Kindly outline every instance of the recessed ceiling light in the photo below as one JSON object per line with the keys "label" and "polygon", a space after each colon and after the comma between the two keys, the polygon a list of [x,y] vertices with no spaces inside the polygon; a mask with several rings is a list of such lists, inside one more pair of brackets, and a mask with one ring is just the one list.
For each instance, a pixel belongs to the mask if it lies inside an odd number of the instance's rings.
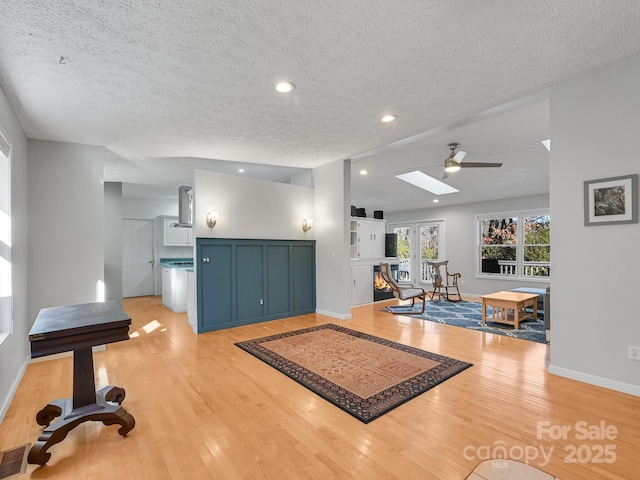
{"label": "recessed ceiling light", "polygon": [[437,199],[433,199],[432,202],[435,203],[439,203],[439,200]]}
{"label": "recessed ceiling light", "polygon": [[240,173],[244,173],[245,170],[243,168],[239,168],[241,169],[238,169],[239,174]]}
{"label": "recessed ceiling light", "polygon": [[363,169],[359,171],[360,175],[367,175],[367,173],[368,173],[366,169]]}
{"label": "recessed ceiling light", "polygon": [[548,140],[542,140],[541,143],[546,147],[549,152],[550,150],[550,139],[546,139]]}
{"label": "recessed ceiling light", "polygon": [[283,93],[287,93],[292,91],[295,89],[295,85],[293,83],[289,82],[279,82],[275,87],[278,92]]}
{"label": "recessed ceiling light", "polygon": [[395,115],[386,115],[382,117],[381,121],[387,123],[391,122],[397,119],[397,116]]}
{"label": "recessed ceiling light", "polygon": [[398,178],[437,195],[459,192],[460,191],[420,171],[413,171],[405,174],[397,175],[396,178]]}

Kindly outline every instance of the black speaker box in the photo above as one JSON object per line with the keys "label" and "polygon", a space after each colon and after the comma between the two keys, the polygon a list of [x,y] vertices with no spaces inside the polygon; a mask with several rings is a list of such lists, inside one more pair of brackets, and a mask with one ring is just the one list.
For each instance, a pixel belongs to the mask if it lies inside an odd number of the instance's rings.
{"label": "black speaker box", "polygon": [[385,257],[397,257],[397,234],[393,233],[386,233],[385,236]]}

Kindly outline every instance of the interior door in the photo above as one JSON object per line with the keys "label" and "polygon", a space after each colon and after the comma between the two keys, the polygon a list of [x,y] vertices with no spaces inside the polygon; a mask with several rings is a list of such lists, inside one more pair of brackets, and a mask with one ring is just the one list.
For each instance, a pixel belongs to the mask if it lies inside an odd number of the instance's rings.
{"label": "interior door", "polygon": [[153,258],[153,221],[147,220],[123,219],[122,230],[123,281],[123,297],[131,297],[153,295],[154,291]]}

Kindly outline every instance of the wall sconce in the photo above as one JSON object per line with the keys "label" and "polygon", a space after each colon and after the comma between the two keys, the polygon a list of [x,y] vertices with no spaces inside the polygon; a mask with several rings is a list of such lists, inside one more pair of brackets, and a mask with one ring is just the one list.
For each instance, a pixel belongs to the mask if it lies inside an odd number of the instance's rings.
{"label": "wall sconce", "polygon": [[219,213],[217,212],[208,212],[206,218],[206,222],[209,228],[213,228],[216,224],[218,217]]}
{"label": "wall sconce", "polygon": [[309,231],[312,227],[313,221],[313,219],[304,219],[302,223],[302,228],[304,232],[305,232]]}

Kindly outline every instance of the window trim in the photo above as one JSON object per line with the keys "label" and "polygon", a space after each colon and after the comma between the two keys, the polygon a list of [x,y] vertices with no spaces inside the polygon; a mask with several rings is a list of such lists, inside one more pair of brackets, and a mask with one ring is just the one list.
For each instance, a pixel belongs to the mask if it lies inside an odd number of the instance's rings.
{"label": "window trim", "polygon": [[[11,157],[12,149],[12,144],[0,129],[0,152],[7,160],[7,188],[6,193],[8,196],[7,202],[8,208],[7,216],[11,217],[12,191],[12,184],[11,180],[12,170],[12,161]],[[7,319],[0,318],[0,351],[7,344],[9,339],[13,334],[13,279],[11,274],[9,278],[11,292],[9,302],[9,315]],[[12,266],[12,246],[8,244],[7,249],[8,263]]]}
{"label": "window trim", "polygon": [[[548,208],[539,209],[521,210],[482,214],[475,214],[475,229],[476,233],[475,246],[475,278],[505,281],[522,281],[538,283],[549,283],[552,277],[525,276],[522,274],[524,263],[524,248],[526,245],[524,242],[524,222],[522,221],[525,217],[540,216],[551,216]],[[499,219],[501,218],[518,218],[518,241],[516,245],[516,275],[492,274],[481,272],[481,255],[482,248],[481,221]]]}

